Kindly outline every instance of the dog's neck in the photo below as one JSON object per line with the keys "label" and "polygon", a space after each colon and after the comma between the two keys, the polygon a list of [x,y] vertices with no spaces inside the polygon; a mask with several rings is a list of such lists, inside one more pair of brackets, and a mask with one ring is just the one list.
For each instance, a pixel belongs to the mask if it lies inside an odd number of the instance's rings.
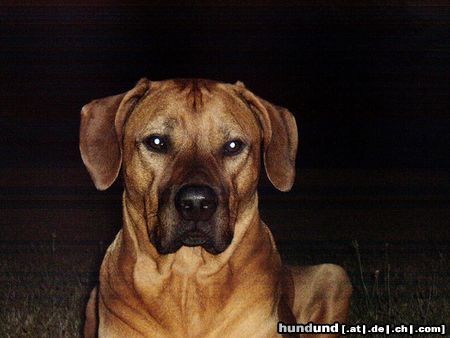
{"label": "dog's neck", "polygon": [[[183,335],[196,336],[207,321],[217,323],[207,326],[220,328],[219,323],[226,325],[225,320],[235,320],[239,317],[257,316],[268,323],[275,315],[279,294],[279,282],[276,278],[281,267],[281,263],[271,233],[265,224],[260,220],[256,192],[251,204],[249,202],[236,221],[235,231],[232,243],[224,252],[218,255],[210,254],[200,247],[182,247],[175,254],[159,255],[149,240],[145,218],[132,206],[136,203],[128,203],[126,193],[123,198],[124,214],[124,226],[109,250],[117,251],[115,255],[107,254],[104,264],[110,259],[122,260],[112,265],[123,269],[114,276],[110,276],[109,287],[115,288],[110,281],[119,280],[116,293],[128,292],[130,296],[137,293],[144,303],[152,303],[157,299],[167,307],[159,312],[154,312],[155,306],[148,306],[153,312],[149,315],[162,326],[179,332]],[[234,304],[233,308],[227,308],[227,303]],[[236,307],[236,303],[242,303],[242,308]],[[254,304],[258,304],[258,308],[254,308]]]}

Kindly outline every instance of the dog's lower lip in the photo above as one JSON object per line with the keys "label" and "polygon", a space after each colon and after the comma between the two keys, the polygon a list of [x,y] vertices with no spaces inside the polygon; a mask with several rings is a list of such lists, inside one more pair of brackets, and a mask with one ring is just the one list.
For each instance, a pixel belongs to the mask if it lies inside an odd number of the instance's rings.
{"label": "dog's lower lip", "polygon": [[203,244],[207,241],[207,237],[202,233],[198,232],[192,232],[185,235],[182,241],[183,245],[188,246],[198,246]]}

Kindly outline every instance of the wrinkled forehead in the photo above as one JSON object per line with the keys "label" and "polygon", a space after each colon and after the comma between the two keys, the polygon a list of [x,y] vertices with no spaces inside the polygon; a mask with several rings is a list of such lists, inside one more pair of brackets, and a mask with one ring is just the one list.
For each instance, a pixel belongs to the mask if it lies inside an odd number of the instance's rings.
{"label": "wrinkled forehead", "polygon": [[167,134],[177,129],[181,128],[189,134],[201,131],[211,133],[229,134],[230,137],[239,136],[233,134],[241,134],[250,138],[259,136],[259,125],[253,112],[234,90],[231,85],[205,80],[168,80],[170,81],[153,82],[149,94],[142,98],[135,109],[127,124],[127,129],[131,128],[133,133],[143,134],[154,133]]}

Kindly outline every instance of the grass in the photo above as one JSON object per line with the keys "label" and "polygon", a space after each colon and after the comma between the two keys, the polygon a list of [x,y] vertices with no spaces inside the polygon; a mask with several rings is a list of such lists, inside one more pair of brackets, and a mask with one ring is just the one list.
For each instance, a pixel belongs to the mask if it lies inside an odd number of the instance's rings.
{"label": "grass", "polygon": [[378,268],[367,270],[362,259],[358,242],[353,241],[357,266],[349,270],[355,290],[351,307],[350,322],[355,323],[377,324],[384,323],[428,325],[448,324],[449,314],[445,309],[450,309],[449,294],[448,257],[444,257],[444,251],[437,251],[435,257],[424,257],[420,260],[414,257],[406,264],[401,266],[393,265],[389,256],[390,244],[384,244],[384,254],[379,257]]}
{"label": "grass", "polygon": [[87,250],[62,252],[53,250],[51,244],[35,246],[19,247],[11,253],[11,248],[2,251],[0,262],[0,337],[81,337],[81,329],[84,319],[84,308],[90,289],[95,282],[98,263],[93,257],[97,257],[98,253],[86,251]]}
{"label": "grass", "polygon": [[[302,264],[313,264],[325,262],[339,263],[348,271],[354,287],[349,322],[353,324],[363,323],[367,324],[386,323],[401,324],[410,323],[427,325],[449,324],[450,297],[448,267],[448,247],[446,243],[434,246],[417,243],[413,244],[361,243],[359,242],[332,244],[324,242],[287,244],[280,243],[280,250],[286,261]],[[80,336],[84,316],[84,307],[90,290],[96,282],[98,269],[104,249],[102,245],[68,245],[52,242],[38,245],[26,244],[0,244],[0,337],[76,337]]]}

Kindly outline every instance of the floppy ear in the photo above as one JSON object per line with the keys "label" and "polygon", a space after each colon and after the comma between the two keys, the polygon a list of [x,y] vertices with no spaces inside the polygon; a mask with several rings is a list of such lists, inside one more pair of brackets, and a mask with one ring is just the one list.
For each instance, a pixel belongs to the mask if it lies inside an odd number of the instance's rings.
{"label": "floppy ear", "polygon": [[104,190],[111,186],[116,179],[120,170],[122,159],[122,128],[129,114],[133,109],[137,102],[148,90],[150,86],[150,81],[144,78],[138,82],[134,88],[127,92],[113,96],[95,100],[84,106],[81,111],[80,136],[80,141],[79,145],[82,159],[95,185],[98,190]]}
{"label": "floppy ear", "polygon": [[240,93],[252,110],[256,113],[263,130],[264,162],[268,178],[277,189],[281,191],[287,191],[291,189],[295,178],[295,160],[297,151],[298,141],[297,125],[294,116],[285,108],[274,105],[258,97],[248,90],[242,82],[238,81],[235,85]]}

